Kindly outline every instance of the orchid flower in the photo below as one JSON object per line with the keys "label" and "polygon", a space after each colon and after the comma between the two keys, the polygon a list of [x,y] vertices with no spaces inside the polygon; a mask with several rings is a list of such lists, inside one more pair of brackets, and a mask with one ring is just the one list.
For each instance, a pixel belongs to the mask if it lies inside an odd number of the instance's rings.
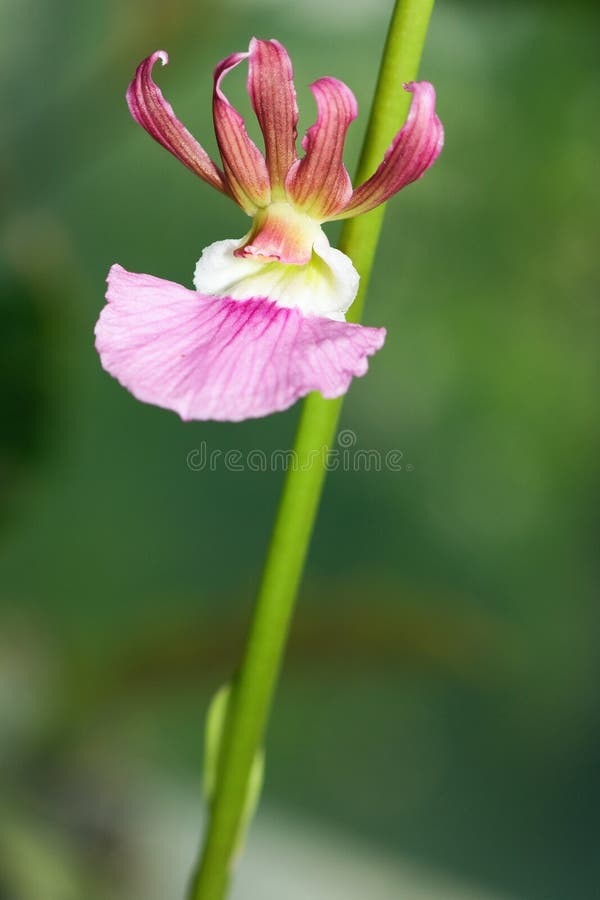
{"label": "orchid flower", "polygon": [[[409,115],[374,174],[354,189],[342,158],[346,131],[358,112],[352,91],[338,79],[325,76],[311,85],[318,116],[301,143],[305,154],[299,159],[296,147],[298,113],[290,57],[278,41],[252,39],[248,52],[236,53],[219,62],[214,73],[213,116],[222,169],[217,166],[177,117],[151,76],[155,62],[168,63],[167,53],[159,50],[140,63],[126,96],[132,116],[154,138],[200,178],[236,202],[253,221],[244,238],[217,241],[204,250],[195,268],[194,290],[150,275],[133,273],[113,264],[108,277],[107,301],[96,327],[96,344],[104,368],[140,400],[176,411],[184,419],[242,420],[283,410],[311,391],[319,391],[327,399],[347,392],[352,378],[368,371],[367,358],[383,346],[386,330],[345,322],[345,314],[357,294],[359,277],[350,259],[330,245],[321,224],[366,213],[424,174],[440,153],[444,132],[435,111],[435,91],[428,82],[413,82],[403,87],[413,95]],[[248,60],[248,93],[264,138],[264,155],[248,136],[242,117],[223,93],[223,78],[244,60]]]}

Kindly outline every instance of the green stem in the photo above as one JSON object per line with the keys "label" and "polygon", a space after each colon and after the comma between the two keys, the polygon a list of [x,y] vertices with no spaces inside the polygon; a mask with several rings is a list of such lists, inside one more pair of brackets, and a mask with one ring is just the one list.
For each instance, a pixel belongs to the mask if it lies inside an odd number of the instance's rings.
{"label": "green stem", "polygon": [[[243,660],[232,691],[219,769],[220,773],[201,859],[192,883],[190,900],[223,900],[227,892],[233,855],[253,760],[262,743],[283,654],[297,592],[315,521],[326,471],[324,449],[332,446],[343,399],[326,400],[314,392],[304,402],[294,447],[297,464],[288,470],[267,556]],[[357,182],[362,181],[374,171],[407,112],[410,99],[401,84],[416,77],[434,0],[396,0],[384,51],[372,110],[357,175]],[[346,222],[339,246],[353,261],[361,276],[361,286],[348,319],[359,322],[385,210],[381,207],[368,214]]]}
{"label": "green stem", "polygon": [[[402,89],[402,85],[416,79],[433,7],[435,0],[396,0],[385,44],[372,108],[354,183],[359,185],[375,171],[391,141],[407,114],[412,94]],[[346,222],[340,240],[339,248],[351,258],[361,277],[359,292],[346,317],[348,321],[360,322],[367,289],[375,258],[377,246],[385,214],[385,204],[368,213]]]}

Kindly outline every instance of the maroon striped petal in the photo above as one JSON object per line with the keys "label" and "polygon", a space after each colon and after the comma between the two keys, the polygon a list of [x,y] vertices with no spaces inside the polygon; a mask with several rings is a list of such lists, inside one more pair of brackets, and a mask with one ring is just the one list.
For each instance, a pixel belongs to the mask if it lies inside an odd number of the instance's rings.
{"label": "maroon striped petal", "polygon": [[356,188],[349,202],[335,218],[344,218],[364,213],[383,203],[402,188],[421,177],[435,161],[442,150],[444,137],[443,127],[435,112],[435,90],[429,82],[413,82],[404,86],[406,90],[414,94],[406,123],[396,136],[386,153],[383,161],[372,177]]}
{"label": "maroon striped petal", "polygon": [[126,97],[130,111],[133,117],[151,136],[198,176],[222,192],[228,192],[223,174],[213,162],[203,148],[177,118],[173,110],[152,78],[152,70],[155,63],[159,58],[164,66],[168,63],[168,54],[164,51],[157,51],[141,62],[127,91]]}
{"label": "maroon striped petal", "polygon": [[317,118],[315,124],[309,128],[302,142],[305,153],[304,158],[296,162],[291,168],[286,181],[286,190],[290,198],[305,212],[322,221],[326,220],[344,208],[352,194],[352,183],[342,160],[347,129],[357,114],[357,105],[353,92],[342,82],[330,76],[317,80],[311,87],[317,106]]}
{"label": "maroon striped petal", "polygon": [[265,160],[262,154],[247,134],[242,116],[229,102],[221,88],[222,79],[232,69],[248,57],[249,53],[236,53],[222,60],[217,66],[214,73],[213,113],[216,136],[228,184],[232,195],[239,204],[248,214],[253,215],[257,208],[264,207],[270,202],[271,196],[269,177]]}
{"label": "maroon striped petal", "polygon": [[267,163],[274,199],[285,199],[283,188],[288,171],[297,158],[296,145],[298,113],[291,61],[284,47],[277,40],[260,40],[253,38],[250,43],[249,54],[248,92],[264,138]]}

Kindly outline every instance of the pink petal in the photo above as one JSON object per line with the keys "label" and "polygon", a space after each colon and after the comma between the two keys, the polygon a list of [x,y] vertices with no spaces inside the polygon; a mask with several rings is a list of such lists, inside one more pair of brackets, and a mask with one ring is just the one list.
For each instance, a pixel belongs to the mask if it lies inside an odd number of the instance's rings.
{"label": "pink petal", "polygon": [[309,128],[302,142],[306,155],[292,166],[286,181],[286,189],[291,199],[306,212],[323,221],[340,211],[353,195],[350,177],[342,162],[344,145],[347,129],[357,114],[357,105],[352,91],[342,82],[328,76],[316,81],[311,87],[317,104],[318,115],[315,124]]}
{"label": "pink petal", "polygon": [[159,58],[164,66],[168,63],[168,54],[164,51],[157,51],[141,62],[127,91],[126,98],[133,118],[158,142],[196,174],[214,187],[223,192],[227,191],[223,174],[212,161],[206,152],[191,134],[176,117],[171,106],[164,98],[161,91],[152,79],[152,70],[155,63]]}
{"label": "pink petal", "polygon": [[224,168],[232,195],[245,211],[253,215],[257,207],[264,207],[270,202],[271,196],[269,177],[265,160],[262,154],[247,134],[243,118],[227,99],[221,88],[221,82],[228,72],[248,57],[248,53],[236,53],[222,60],[214,70],[213,114],[216,136]]}
{"label": "pink petal", "polygon": [[404,86],[406,90],[414,93],[406,123],[396,136],[386,153],[383,161],[372,177],[356,188],[349,202],[336,218],[344,218],[364,213],[383,203],[391,196],[410,183],[420,178],[435,161],[442,150],[444,137],[443,127],[435,112],[435,90],[429,82],[413,82]]}
{"label": "pink petal", "polygon": [[260,40],[253,38],[250,43],[249,54],[248,92],[264,137],[267,165],[275,199],[285,199],[283,189],[287,173],[297,157],[295,143],[297,135],[298,113],[291,61],[284,47],[277,40]]}
{"label": "pink petal", "polygon": [[210,419],[234,421],[263,416],[285,409],[310,391],[319,390],[326,399],[345,394],[353,376],[363,375],[368,369],[367,357],[382,347],[386,331],[314,316],[304,317],[298,309],[283,308],[263,297],[243,301],[205,296],[169,281],[143,274],[130,273],[114,264],[108,276],[107,303],[96,326],[96,345],[104,368],[140,400],[176,411],[184,419]]}

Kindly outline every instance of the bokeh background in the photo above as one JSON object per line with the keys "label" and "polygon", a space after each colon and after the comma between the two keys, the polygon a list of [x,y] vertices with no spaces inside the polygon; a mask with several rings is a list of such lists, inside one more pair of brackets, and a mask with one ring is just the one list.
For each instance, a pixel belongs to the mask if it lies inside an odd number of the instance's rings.
{"label": "bokeh background", "polygon": [[[358,448],[403,452],[403,471],[336,471],[329,478],[270,731],[264,801],[248,851],[249,878],[239,898],[350,898],[362,878],[361,898],[587,900],[599,896],[600,700],[597,587],[598,385],[598,10],[594,4],[443,1],[435,11],[421,74],[435,83],[448,144],[434,169],[390,203],[366,314],[368,324],[388,326],[388,343],[347,397],[342,426],[355,432]],[[211,151],[211,68],[255,34],[282,39],[294,58],[303,130],[315,115],[307,83],[326,73],[345,79],[357,94],[362,115],[352,127],[346,163],[356,163],[391,5],[390,0],[218,0],[103,0],[97,4],[6,0],[0,11],[1,156],[0,303],[0,606],[0,896],[5,900],[155,900],[180,896],[203,811],[199,784],[204,708],[237,661],[282,479],[281,472],[192,471],[185,460],[193,449],[285,450],[292,440],[298,410],[244,424],[182,423],[171,413],[139,404],[101,370],[91,338],[111,262],[189,284],[201,248],[216,239],[243,235],[243,214],[172,159],[129,118],[123,93],[139,59],[161,46],[170,51],[171,65],[156,76],[181,118]],[[245,104],[242,71],[231,76],[230,97]]]}

